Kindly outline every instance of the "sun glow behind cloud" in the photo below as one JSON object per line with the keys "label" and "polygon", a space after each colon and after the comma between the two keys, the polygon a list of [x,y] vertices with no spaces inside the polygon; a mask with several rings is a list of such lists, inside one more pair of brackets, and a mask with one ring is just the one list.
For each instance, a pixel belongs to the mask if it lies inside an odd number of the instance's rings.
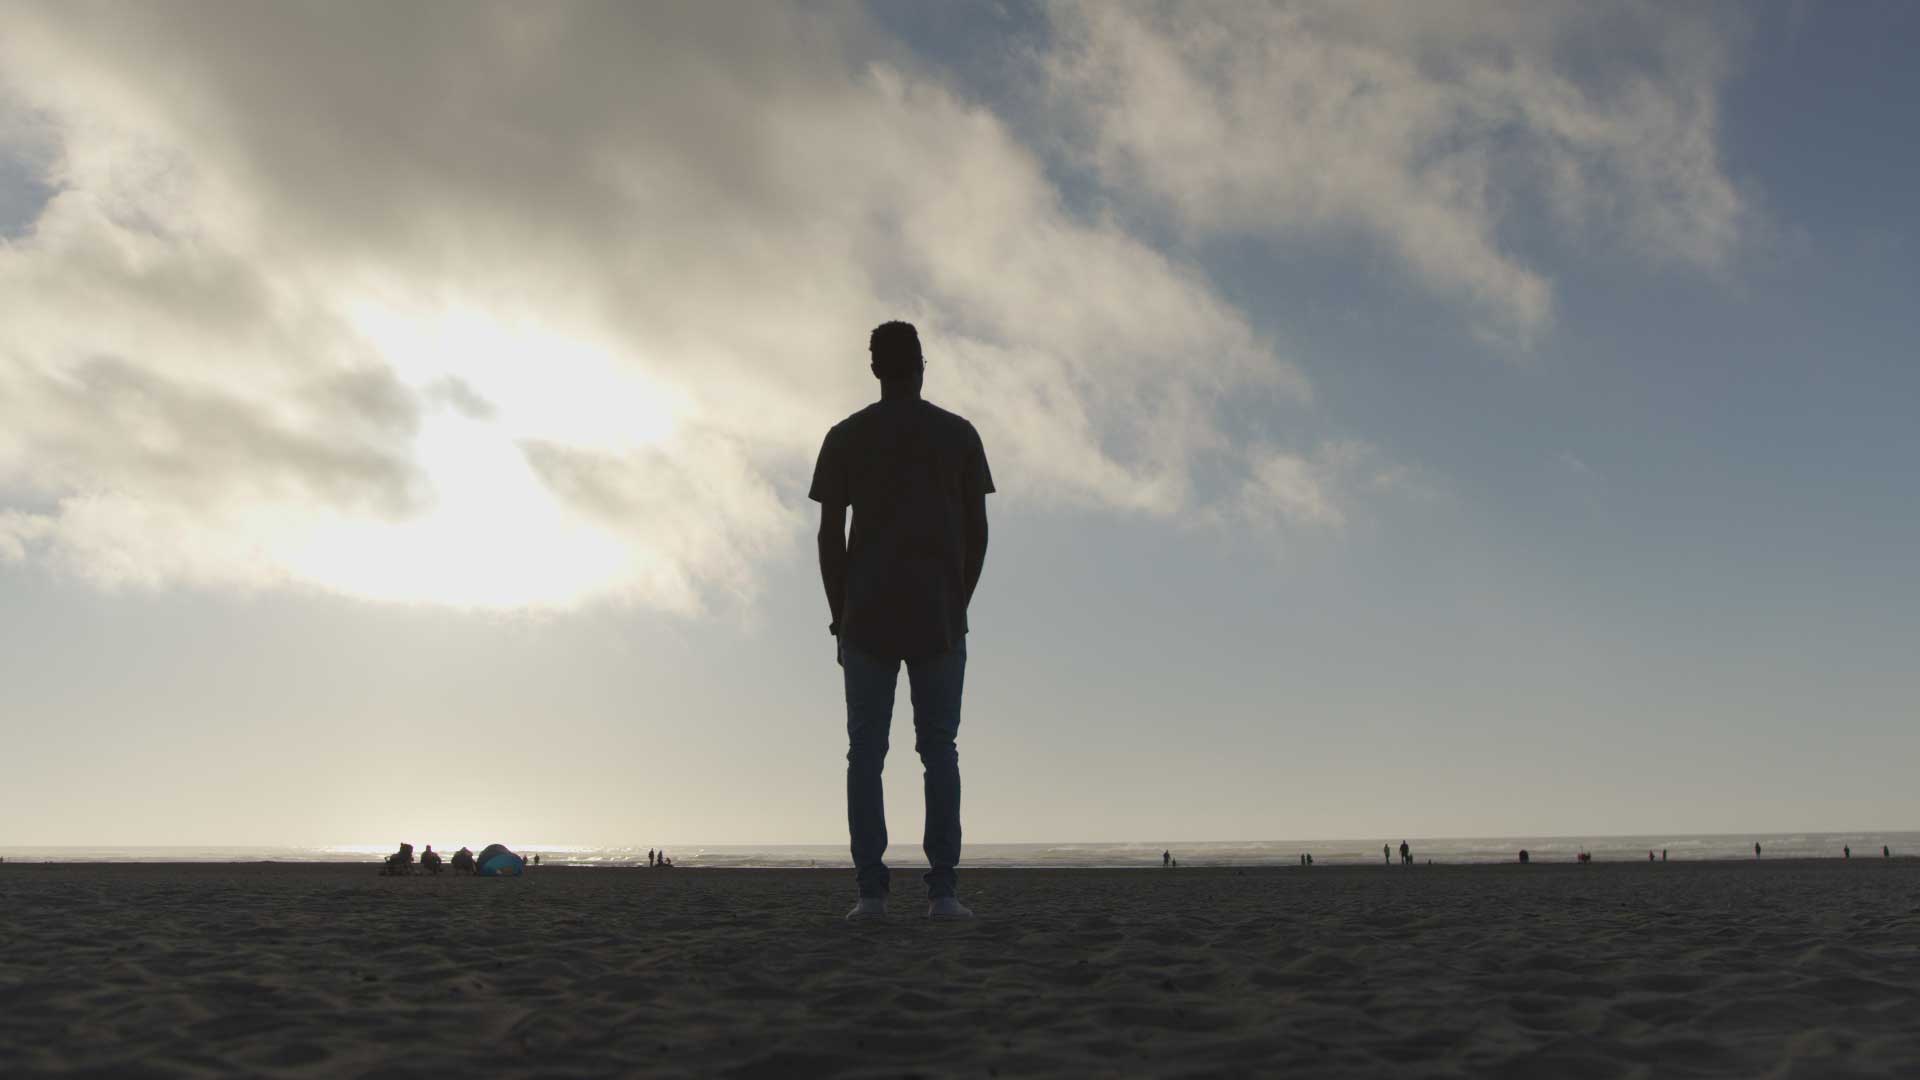
{"label": "sun glow behind cloud", "polygon": [[352,323],[379,357],[429,406],[410,449],[424,487],[421,514],[396,520],[340,517],[312,528],[285,562],[298,579],[363,599],[502,609],[573,606],[621,581],[659,571],[655,554],[624,539],[561,499],[530,463],[522,441],[539,440],[611,456],[657,448],[672,438],[688,402],[671,389],[621,363],[615,348],[522,319],[506,321],[476,308],[461,307],[416,314],[372,303],[355,305]]}

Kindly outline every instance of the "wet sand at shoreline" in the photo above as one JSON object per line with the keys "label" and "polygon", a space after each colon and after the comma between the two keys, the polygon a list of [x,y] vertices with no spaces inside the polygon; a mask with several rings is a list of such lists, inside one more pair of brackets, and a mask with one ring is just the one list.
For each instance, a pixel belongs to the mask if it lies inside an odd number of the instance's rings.
{"label": "wet sand at shoreline", "polygon": [[963,870],[962,896],[981,916],[969,924],[927,923],[915,873],[896,868],[894,915],[875,926],[842,921],[853,891],[848,870],[538,869],[521,879],[377,876],[372,864],[0,864],[0,1075],[441,1075],[458,1070],[556,1075],[898,1076],[1364,1074],[1561,1076],[1916,1075],[1920,1059],[1920,860],[1837,860],[1505,866]]}

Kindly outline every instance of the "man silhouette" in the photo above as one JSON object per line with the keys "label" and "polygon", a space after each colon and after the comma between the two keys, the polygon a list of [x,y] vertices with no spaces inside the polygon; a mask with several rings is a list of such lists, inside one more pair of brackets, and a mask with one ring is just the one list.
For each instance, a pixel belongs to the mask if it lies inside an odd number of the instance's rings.
{"label": "man silhouette", "polygon": [[[956,867],[961,850],[960,779],[955,745],[966,663],[967,609],[984,565],[988,536],[985,496],[995,490],[981,440],[970,422],[921,399],[925,361],[914,326],[898,321],[881,324],[870,334],[870,370],[880,382],[880,399],[834,426],[823,441],[809,496],[822,505],[817,549],[843,676],[848,719],[847,792],[849,830],[859,898],[848,919],[884,915],[890,887],[882,778],[899,669],[906,664],[914,713],[915,747],[924,769],[926,881],[930,918],[967,918],[973,914],[956,899]],[[851,536],[846,529],[848,507],[853,509]]]}

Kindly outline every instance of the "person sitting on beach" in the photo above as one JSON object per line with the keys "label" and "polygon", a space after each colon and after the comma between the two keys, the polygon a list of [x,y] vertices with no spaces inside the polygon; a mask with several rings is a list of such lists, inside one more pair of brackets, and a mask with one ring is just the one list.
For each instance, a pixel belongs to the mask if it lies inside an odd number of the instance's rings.
{"label": "person sitting on beach", "polygon": [[396,853],[386,857],[381,874],[386,875],[403,875],[412,873],[414,860],[412,844],[402,843]]}
{"label": "person sitting on beach", "polygon": [[922,399],[925,362],[916,329],[907,322],[889,321],[870,332],[870,371],[880,383],[880,399],[832,427],[821,447],[808,497],[821,504],[817,548],[847,707],[847,808],[858,899],[848,918],[884,916],[890,886],[882,778],[900,666],[907,667],[917,752],[924,770],[924,851],[930,865],[924,879],[932,918],[968,918],[972,912],[957,900],[957,866],[961,853],[961,785],[956,746],[967,658],[968,608],[982,572],[989,539],[985,497],[996,490],[981,440],[971,422]]}
{"label": "person sitting on beach", "polygon": [[474,855],[469,848],[462,846],[451,859],[451,865],[457,873],[473,875],[476,869],[476,863]]}
{"label": "person sitting on beach", "polygon": [[1530,863],[1530,852],[1526,849],[1521,849],[1518,854],[1518,860],[1522,865]]}
{"label": "person sitting on beach", "polygon": [[421,855],[419,861],[422,868],[433,874],[440,874],[442,860],[440,855],[433,850],[429,843]]}

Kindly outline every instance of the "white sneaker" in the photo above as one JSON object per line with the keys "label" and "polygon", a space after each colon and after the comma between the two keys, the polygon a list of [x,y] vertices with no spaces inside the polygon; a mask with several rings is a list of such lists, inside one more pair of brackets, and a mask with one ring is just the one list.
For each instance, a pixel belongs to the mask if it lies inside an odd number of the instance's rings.
{"label": "white sneaker", "polygon": [[944,896],[930,900],[927,917],[931,919],[969,919],[973,917],[973,912],[954,897]]}
{"label": "white sneaker", "polygon": [[885,897],[861,897],[845,917],[849,921],[857,921],[865,919],[884,917],[887,912],[887,902]]}

